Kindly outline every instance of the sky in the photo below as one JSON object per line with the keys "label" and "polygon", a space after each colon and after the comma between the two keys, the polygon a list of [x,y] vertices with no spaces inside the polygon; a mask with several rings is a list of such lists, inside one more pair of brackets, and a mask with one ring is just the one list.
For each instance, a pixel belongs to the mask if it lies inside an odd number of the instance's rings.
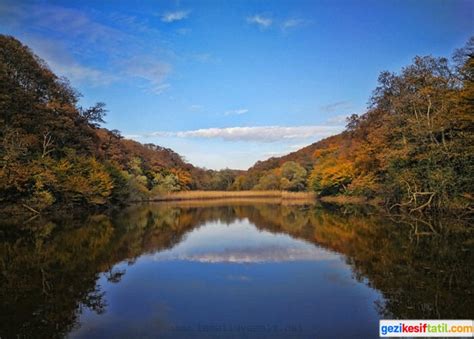
{"label": "sky", "polygon": [[346,115],[364,113],[380,72],[386,70],[396,72],[410,63],[415,55],[451,56],[454,50],[463,46],[474,33],[474,1],[438,0],[332,1],[217,1],[20,1],[0,0],[0,33],[14,36],[27,45],[58,75],[65,76],[82,95],[80,105],[85,107],[104,101],[109,109],[104,127],[119,130],[125,137],[145,143],[153,143],[173,149],[194,165],[212,169],[232,168],[246,169],[257,161],[288,153],[344,130]]}

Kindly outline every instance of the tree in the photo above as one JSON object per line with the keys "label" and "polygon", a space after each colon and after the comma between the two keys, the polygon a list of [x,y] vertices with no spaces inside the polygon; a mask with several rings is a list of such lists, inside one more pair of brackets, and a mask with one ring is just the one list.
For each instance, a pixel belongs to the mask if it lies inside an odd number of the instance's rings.
{"label": "tree", "polygon": [[160,194],[172,192],[179,191],[181,190],[180,181],[178,177],[173,173],[165,173],[167,174],[160,173],[156,173],[153,180],[153,189],[152,194]]}
{"label": "tree", "polygon": [[[105,103],[101,102],[97,103],[93,106],[87,109],[80,108],[79,110],[80,114],[81,117],[91,126],[95,128],[99,127],[101,123],[105,123],[105,122],[104,118],[107,112],[105,108]],[[115,135],[113,136],[117,136],[117,130],[110,131]],[[120,135],[119,132],[118,135]]]}
{"label": "tree", "polygon": [[[380,171],[385,177],[385,185],[393,202],[400,206],[409,206],[412,211],[433,207],[441,208],[450,204],[455,196],[459,196],[473,190],[472,179],[473,161],[472,150],[473,110],[472,99],[466,101],[461,99],[473,82],[461,74],[455,69],[451,69],[446,58],[416,57],[412,65],[405,67],[399,75],[383,72],[379,79],[379,84],[372,99],[372,109],[368,114],[368,118],[376,112],[381,112],[384,119],[384,125],[370,129],[368,143],[376,143],[379,149],[377,154],[381,165]],[[472,56],[464,59],[466,65],[472,60]]]}
{"label": "tree", "polygon": [[340,147],[333,147],[315,152],[315,164],[308,180],[309,185],[312,190],[322,195],[335,194],[343,192],[347,192],[348,186],[352,181],[355,175],[353,162],[343,157],[339,148]]}
{"label": "tree", "polygon": [[223,191],[231,189],[232,186],[236,176],[236,173],[232,170],[228,169],[224,169],[222,170],[213,172],[212,178],[210,184],[210,189],[215,190],[221,190]]}
{"label": "tree", "polygon": [[260,177],[258,184],[254,187],[254,189],[259,190],[279,190],[280,188],[280,184],[281,178],[275,170],[271,171],[269,171]]}
{"label": "tree", "polygon": [[306,183],[306,179],[307,171],[301,166],[297,163],[293,161],[289,161],[284,163],[281,167],[281,179],[280,181],[281,189],[291,191],[301,191],[305,190]]}

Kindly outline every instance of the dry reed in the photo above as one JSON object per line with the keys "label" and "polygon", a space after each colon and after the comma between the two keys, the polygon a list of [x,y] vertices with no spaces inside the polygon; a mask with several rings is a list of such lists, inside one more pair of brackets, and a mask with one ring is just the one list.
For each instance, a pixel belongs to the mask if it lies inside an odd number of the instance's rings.
{"label": "dry reed", "polygon": [[316,195],[312,192],[299,192],[277,191],[182,191],[180,192],[174,192],[156,196],[150,199],[152,201],[168,201],[191,200],[205,200],[218,199],[263,198],[276,198],[284,200],[292,200],[297,199],[314,200]]}

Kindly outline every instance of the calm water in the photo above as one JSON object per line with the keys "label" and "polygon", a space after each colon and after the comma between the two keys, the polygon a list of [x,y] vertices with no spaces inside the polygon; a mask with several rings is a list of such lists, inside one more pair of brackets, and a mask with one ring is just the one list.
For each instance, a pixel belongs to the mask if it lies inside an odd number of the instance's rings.
{"label": "calm water", "polygon": [[456,222],[427,224],[425,220],[390,220],[384,216],[346,208],[338,209],[312,205],[288,206],[257,201],[235,203],[175,204],[146,204],[133,206],[111,217],[100,215],[85,215],[81,218],[36,219],[20,223],[5,220],[0,226],[0,288],[0,337],[71,338],[310,338],[378,338],[378,319],[383,318],[474,318],[472,228]]}

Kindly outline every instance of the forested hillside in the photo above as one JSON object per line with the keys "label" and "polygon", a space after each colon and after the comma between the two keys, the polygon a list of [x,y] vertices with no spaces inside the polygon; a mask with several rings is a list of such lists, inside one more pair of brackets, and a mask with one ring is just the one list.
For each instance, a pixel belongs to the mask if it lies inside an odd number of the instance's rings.
{"label": "forested hillside", "polygon": [[[272,189],[281,189],[282,167],[284,164],[286,169],[286,179],[290,181],[294,181],[294,185],[287,186],[285,189],[292,191],[302,191],[307,190],[307,182],[308,176],[313,168],[315,160],[314,155],[317,150],[328,148],[332,144],[341,144],[348,141],[348,133],[342,133],[324,139],[307,146],[296,151],[280,157],[273,157],[266,160],[257,162],[242,175],[237,178],[233,186],[240,190],[255,189],[263,190]],[[300,178],[295,174],[300,173]]]}
{"label": "forested hillside", "polygon": [[70,86],[67,80],[56,76],[41,59],[34,55],[31,50],[12,37],[0,36],[0,203],[4,206],[15,204],[33,210],[40,210],[57,203],[69,205],[103,205],[120,203],[131,200],[145,199],[153,194],[195,188],[199,185],[192,180],[191,171],[197,177],[204,176],[207,172],[184,162],[180,156],[171,150],[151,144],[143,144],[122,138],[119,131],[100,128],[106,114],[105,104],[101,103],[89,108],[83,108],[78,105],[79,94]]}

